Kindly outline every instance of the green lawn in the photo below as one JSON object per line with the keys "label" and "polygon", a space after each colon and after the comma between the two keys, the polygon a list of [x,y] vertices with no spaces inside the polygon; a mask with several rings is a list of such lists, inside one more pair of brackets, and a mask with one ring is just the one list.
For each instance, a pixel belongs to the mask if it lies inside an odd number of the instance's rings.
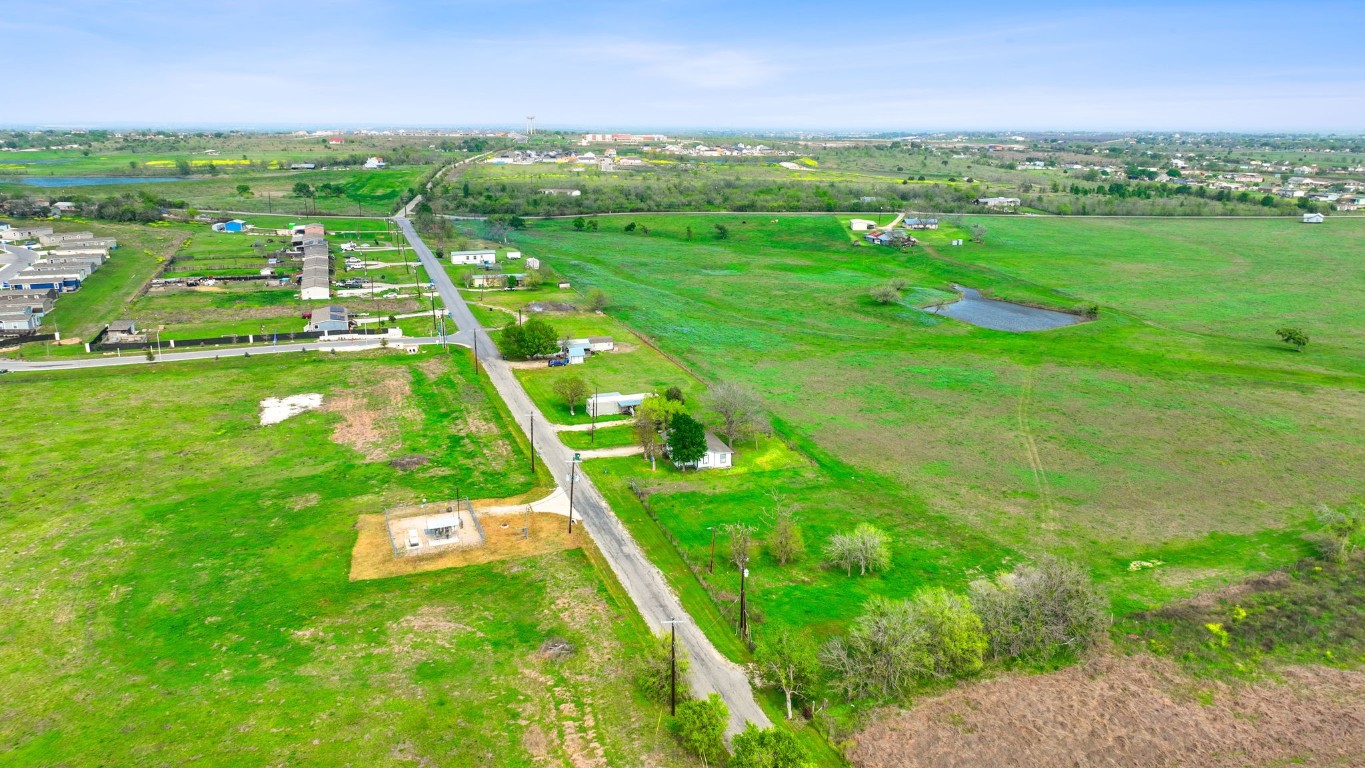
{"label": "green lawn", "polygon": [[[815,465],[739,475],[652,473],[639,460],[621,460],[616,477],[636,476],[653,488],[650,504],[690,562],[705,564],[709,525],[747,520],[764,532],[773,490],[798,507],[811,557],[795,568],[762,563],[753,584],[765,620],[839,632],[869,594],[902,596],[927,583],[962,589],[971,580],[1047,551],[1080,560],[1093,570],[1122,615],[1290,562],[1307,551],[1301,539],[1312,505],[1361,499],[1357,468],[1365,464],[1365,414],[1358,406],[1365,380],[1359,349],[1365,330],[1355,304],[1365,280],[1357,254],[1365,248],[1365,222],[1341,220],[1317,229],[1293,221],[989,219],[986,244],[951,247],[952,227],[924,234],[926,246],[902,252],[856,244],[835,217],[639,216],[652,233],[575,232],[568,221],[536,221],[513,240],[527,255],[545,257],[581,291],[601,287],[612,301],[608,313],[645,333],[709,382],[735,380],[761,391],[781,436],[799,446]],[[929,316],[917,310],[956,281],[1004,297],[1064,309],[1099,302],[1100,320],[1044,333],[1010,335]],[[893,533],[894,566],[886,575],[851,579],[818,567],[818,551],[830,534],[866,519]],[[613,373],[613,390],[679,377],[650,365]],[[566,369],[519,372],[534,398],[558,408],[547,385]],[[1314,339],[1305,353],[1288,351],[1273,338],[1275,327],[1302,324]],[[903,301],[883,306],[870,301],[868,290],[895,277],[908,282]],[[1128,571],[1133,560],[1162,560],[1157,570]],[[717,574],[717,589],[734,591],[733,571]],[[711,234],[717,221],[730,227],[728,240]]]}
{"label": "green lawn", "polygon": [[622,447],[636,445],[635,436],[629,422],[614,422],[598,428],[594,433],[590,431],[567,431],[558,433],[561,440],[566,446],[579,450],[590,450]]}
{"label": "green lawn", "polygon": [[[687,764],[657,723],[665,713],[621,684],[646,630],[606,567],[580,551],[375,581],[348,581],[357,515],[427,498],[507,496],[548,482],[528,474],[524,443],[509,440],[508,422],[483,379],[474,379],[466,355],[419,354],[276,356],[63,373],[13,374],[0,379],[0,400],[26,405],[0,412],[0,428],[9,440],[0,468],[7,479],[0,491],[0,545],[7,553],[0,586],[0,688],[9,693],[0,720],[0,761],[7,765],[268,764],[514,766],[570,762],[572,754],[600,754],[606,764]],[[378,436],[340,428],[347,417],[336,411],[308,412],[266,428],[256,423],[260,398],[317,391],[352,415],[372,411]],[[563,662],[541,657],[541,643],[563,636],[577,649]],[[422,469],[399,472],[386,459],[416,452],[432,458]],[[41,427],[25,414],[43,412]]]}

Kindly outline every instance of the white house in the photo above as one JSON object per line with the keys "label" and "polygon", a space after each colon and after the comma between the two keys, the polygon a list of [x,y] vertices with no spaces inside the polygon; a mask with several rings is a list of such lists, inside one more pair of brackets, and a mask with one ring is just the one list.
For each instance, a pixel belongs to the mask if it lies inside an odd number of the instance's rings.
{"label": "white house", "polygon": [[1302,220],[1303,223],[1308,223],[1319,224],[1324,222],[1325,218],[1323,214],[1319,213],[1304,213]]}
{"label": "white house", "polygon": [[850,224],[851,230],[860,232],[867,231],[875,227],[876,223],[874,221],[863,219],[851,219]]}
{"label": "white house", "polygon": [[1013,208],[1018,207],[1021,203],[1021,199],[1010,197],[983,197],[976,200],[976,204],[985,206],[989,208]]}
{"label": "white house", "polygon": [[451,263],[455,265],[467,265],[490,266],[496,262],[496,252],[492,250],[472,250],[468,251],[452,251],[450,254]]}
{"label": "white house", "polygon": [[727,469],[733,466],[734,451],[723,443],[716,435],[708,431],[706,435],[706,451],[696,462],[688,463],[675,462],[678,466],[696,469]]}
{"label": "white house", "polygon": [[537,270],[541,268],[541,263],[539,259],[535,257],[529,257],[525,261],[526,263],[526,267],[531,270]]}
{"label": "white house", "polygon": [[369,157],[364,163],[363,168],[368,169],[380,169],[385,167],[385,163],[382,158],[375,156],[373,157]]}
{"label": "white house", "polygon": [[618,392],[610,392],[598,394],[587,398],[587,411],[590,416],[597,417],[604,415],[624,414],[633,415],[635,408],[639,406],[646,398],[654,395],[650,393],[623,394]]}
{"label": "white house", "polygon": [[505,253],[505,258],[509,260],[517,260],[522,258],[521,252],[513,250]]}
{"label": "white house", "polygon": [[594,353],[615,351],[615,346],[613,338],[609,336],[593,336],[595,337],[577,338],[569,339],[563,344],[567,347],[581,346]]}

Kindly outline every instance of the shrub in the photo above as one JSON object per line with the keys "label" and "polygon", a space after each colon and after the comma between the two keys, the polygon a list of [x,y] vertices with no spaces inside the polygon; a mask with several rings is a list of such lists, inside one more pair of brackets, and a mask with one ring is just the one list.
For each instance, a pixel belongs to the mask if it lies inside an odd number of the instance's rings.
{"label": "shrub", "polygon": [[892,303],[898,301],[901,297],[900,291],[888,284],[884,285],[875,286],[869,290],[869,294],[874,301],[883,305]]}
{"label": "shrub", "polygon": [[[646,649],[637,671],[637,681],[647,697],[656,702],[666,704],[670,701],[672,681],[671,674],[671,640],[668,632],[656,636]],[[683,646],[678,645],[676,658],[678,686],[677,693],[680,702],[692,698],[686,683],[690,660]]]}
{"label": "shrub", "polygon": [[728,708],[717,693],[712,693],[704,700],[693,700],[678,705],[677,716],[671,725],[681,745],[707,763],[720,763],[726,754],[724,734],[729,715]]}
{"label": "shrub", "polygon": [[825,561],[831,565],[844,568],[849,576],[855,564],[860,569],[860,575],[864,575],[870,570],[874,572],[887,570],[890,566],[889,535],[865,522],[857,526],[852,533],[836,534],[830,538],[825,550]]}
{"label": "shrub", "polygon": [[737,734],[733,741],[733,754],[728,764],[729,768],[801,768],[809,764],[804,751],[791,732],[774,728],[761,731],[750,721],[741,733]]}
{"label": "shrub", "polygon": [[1061,651],[1078,652],[1091,646],[1105,634],[1111,622],[1108,603],[1095,588],[1088,574],[1075,564],[1049,557],[1042,560],[1035,566],[1022,565],[992,581],[978,580],[971,585],[971,604],[983,623],[989,642],[990,655],[995,658],[1014,657],[1037,660],[1048,658]]}

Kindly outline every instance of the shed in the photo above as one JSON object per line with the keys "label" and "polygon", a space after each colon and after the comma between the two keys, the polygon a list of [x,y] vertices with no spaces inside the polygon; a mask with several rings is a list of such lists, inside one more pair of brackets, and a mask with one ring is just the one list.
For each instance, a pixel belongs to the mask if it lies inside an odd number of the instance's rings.
{"label": "shed", "polygon": [[1319,213],[1304,213],[1302,220],[1303,223],[1310,223],[1317,224],[1324,223],[1325,218],[1323,214]]}
{"label": "shed", "polygon": [[217,223],[212,226],[213,231],[231,233],[240,233],[244,231],[247,226],[245,221],[239,219],[236,219],[225,222]]}

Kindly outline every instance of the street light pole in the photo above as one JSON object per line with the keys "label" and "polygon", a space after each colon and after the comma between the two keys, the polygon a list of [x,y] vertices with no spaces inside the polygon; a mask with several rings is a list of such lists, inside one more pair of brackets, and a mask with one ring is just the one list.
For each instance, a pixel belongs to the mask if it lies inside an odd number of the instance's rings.
{"label": "street light pole", "polygon": [[593,407],[590,414],[592,418],[590,432],[590,444],[595,445],[595,428],[596,412],[598,408],[598,386],[594,381],[594,388]]}
{"label": "street light pole", "polygon": [[534,427],[534,412],[529,412],[528,416],[530,439],[530,468],[533,475],[535,471],[535,456]]}
{"label": "street light pole", "polygon": [[573,533],[573,515],[574,493],[576,474],[576,469],[580,460],[580,454],[576,452],[573,457],[569,462],[571,466],[569,502],[568,531],[569,535]]}

